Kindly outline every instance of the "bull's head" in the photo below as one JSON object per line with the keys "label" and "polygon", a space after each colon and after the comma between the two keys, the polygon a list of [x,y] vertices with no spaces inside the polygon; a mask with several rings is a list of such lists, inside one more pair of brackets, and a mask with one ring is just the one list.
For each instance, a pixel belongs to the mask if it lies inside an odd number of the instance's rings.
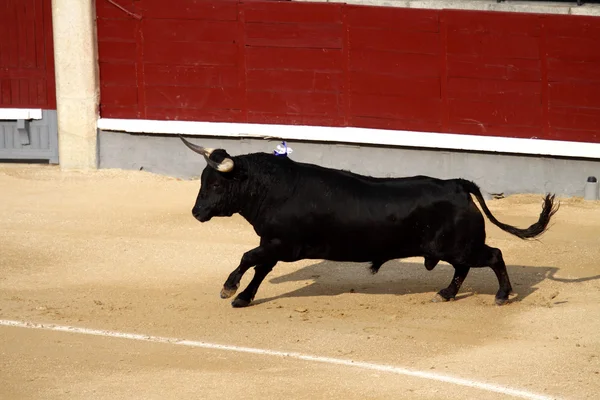
{"label": "bull's head", "polygon": [[201,222],[208,222],[212,217],[219,216],[230,216],[239,211],[238,202],[236,198],[236,188],[239,184],[239,177],[234,168],[234,162],[230,155],[224,150],[207,148],[193,144],[179,136],[186,146],[195,152],[202,155],[205,159],[207,163],[207,167],[203,171],[201,177],[201,187],[192,211],[193,216]]}

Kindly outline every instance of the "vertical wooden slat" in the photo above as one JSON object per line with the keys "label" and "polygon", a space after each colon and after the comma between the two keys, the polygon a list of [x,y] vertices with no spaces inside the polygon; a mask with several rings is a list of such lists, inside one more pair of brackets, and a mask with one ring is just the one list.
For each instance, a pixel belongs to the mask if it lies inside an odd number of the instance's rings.
{"label": "vertical wooden slat", "polygon": [[549,100],[548,89],[549,83],[548,79],[547,32],[545,23],[543,18],[539,18],[541,26],[541,33],[539,38],[541,73],[541,93],[543,134],[545,138],[549,137],[550,130],[549,109]]}
{"label": "vertical wooden slat", "polygon": [[136,39],[136,71],[138,104],[137,117],[144,119],[146,118],[146,97],[145,93],[146,89],[145,85],[144,68],[144,40],[143,31],[145,27],[144,20],[137,20]]}
{"label": "vertical wooden slat", "polygon": [[43,8],[44,28],[41,35],[44,39],[46,80],[47,83],[46,88],[46,108],[51,109],[56,109],[56,99],[55,78],[54,57],[52,23],[52,19],[51,0],[43,0]]}
{"label": "vertical wooden slat", "polygon": [[446,14],[443,10],[439,12],[439,24],[441,45],[440,60],[440,93],[442,101],[442,121],[441,119],[442,132],[449,132],[449,115],[448,92],[448,69],[447,65],[448,53],[448,28],[447,23]]}
{"label": "vertical wooden slat", "polygon": [[34,25],[35,47],[35,64],[36,68],[41,69],[45,69],[44,48],[44,32],[43,9],[43,0],[35,0],[34,5]]}
{"label": "vertical wooden slat", "polygon": [[352,100],[351,95],[350,68],[350,37],[347,10],[349,9],[344,5],[340,5],[341,9],[343,32],[342,50],[343,54],[343,85],[340,94],[342,97],[343,126],[352,126],[352,121],[350,109]]}
{"label": "vertical wooden slat", "polygon": [[238,50],[237,64],[238,78],[238,84],[240,96],[242,100],[242,114],[241,118],[243,122],[248,122],[248,106],[247,83],[246,51],[245,36],[245,29],[246,25],[245,18],[245,10],[244,3],[239,2],[237,3],[238,11],[237,40]]}

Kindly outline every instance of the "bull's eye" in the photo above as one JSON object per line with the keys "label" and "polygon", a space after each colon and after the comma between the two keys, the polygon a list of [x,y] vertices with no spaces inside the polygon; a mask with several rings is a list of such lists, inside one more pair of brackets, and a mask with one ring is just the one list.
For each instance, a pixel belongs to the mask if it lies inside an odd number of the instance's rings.
{"label": "bull's eye", "polygon": [[216,182],[212,184],[212,188],[215,189],[217,189],[221,187],[220,183]]}

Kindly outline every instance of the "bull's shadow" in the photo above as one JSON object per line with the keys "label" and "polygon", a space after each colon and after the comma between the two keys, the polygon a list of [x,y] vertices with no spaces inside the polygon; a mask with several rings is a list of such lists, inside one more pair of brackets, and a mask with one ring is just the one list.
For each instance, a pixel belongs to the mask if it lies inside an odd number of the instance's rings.
{"label": "bull's shadow", "polygon": [[[261,298],[260,293],[254,301],[254,305],[282,298],[325,296],[333,296],[350,292],[368,294],[378,294],[403,295],[419,293],[431,293],[432,298],[440,289],[448,286],[453,276],[454,267],[442,262],[432,271],[427,271],[423,263],[394,261],[390,261],[383,265],[376,275],[371,274],[368,263],[347,263],[324,261],[304,267],[293,272],[270,279],[269,284],[289,282],[305,282],[296,290],[269,298]],[[564,279],[554,277],[559,269],[555,267],[533,267],[512,265],[507,268],[516,297],[513,301],[520,301],[538,290],[538,285],[546,279],[564,283],[578,282],[600,279],[600,275],[578,279]],[[471,296],[476,293],[495,295],[498,289],[498,282],[492,268],[471,268],[471,270],[456,298],[458,300]],[[287,264],[281,263],[275,269],[290,268]]]}

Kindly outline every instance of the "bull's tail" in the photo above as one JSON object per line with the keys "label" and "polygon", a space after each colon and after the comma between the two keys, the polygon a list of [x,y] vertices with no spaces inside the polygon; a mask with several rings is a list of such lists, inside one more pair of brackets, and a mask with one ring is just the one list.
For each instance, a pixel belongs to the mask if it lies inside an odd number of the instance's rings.
{"label": "bull's tail", "polygon": [[525,229],[521,229],[507,224],[502,223],[495,218],[490,211],[487,206],[479,188],[476,184],[470,181],[459,179],[460,184],[466,191],[475,196],[475,197],[481,206],[485,215],[489,218],[490,221],[501,229],[522,239],[531,239],[539,236],[547,230],[551,217],[559,210],[559,204],[554,204],[555,195],[546,194],[543,205],[538,221]]}

